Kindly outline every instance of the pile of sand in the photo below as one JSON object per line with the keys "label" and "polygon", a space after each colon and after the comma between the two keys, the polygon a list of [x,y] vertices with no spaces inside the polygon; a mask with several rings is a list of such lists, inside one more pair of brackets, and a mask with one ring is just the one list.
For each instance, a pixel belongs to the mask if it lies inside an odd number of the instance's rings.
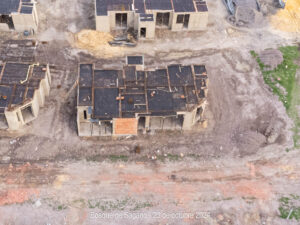
{"label": "pile of sand", "polygon": [[123,56],[124,54],[124,48],[122,47],[114,47],[110,46],[108,42],[113,40],[113,36],[108,33],[92,30],[83,30],[74,35],[74,43],[73,43],[75,47],[81,49],[86,50],[96,57],[108,58],[116,56]]}
{"label": "pile of sand", "polygon": [[300,0],[288,0],[284,9],[280,9],[276,14],[271,17],[271,23],[274,28],[284,31],[289,32],[300,32]]}

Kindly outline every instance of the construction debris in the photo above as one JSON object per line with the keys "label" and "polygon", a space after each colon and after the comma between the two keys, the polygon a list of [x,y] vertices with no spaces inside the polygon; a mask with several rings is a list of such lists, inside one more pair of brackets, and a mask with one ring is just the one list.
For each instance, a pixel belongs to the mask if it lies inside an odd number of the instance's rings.
{"label": "construction debris", "polygon": [[35,40],[10,40],[3,42],[0,46],[0,59],[1,61],[20,62],[34,62],[35,60],[35,54],[38,44]]}
{"label": "construction debris", "polygon": [[122,47],[113,47],[108,43],[114,41],[114,39],[112,35],[108,33],[104,32],[97,31],[91,30],[83,30],[78,33],[74,35],[74,43],[75,47],[85,50],[86,50],[93,55],[97,57],[101,57],[108,58],[122,55],[123,49]]}
{"label": "construction debris", "polygon": [[[143,132],[158,130],[189,130],[202,118],[206,104],[206,100],[208,88],[208,79],[205,65],[190,65],[172,64],[167,67],[154,70],[139,70],[137,66],[129,65],[124,65],[122,70],[95,69],[94,64],[80,64],[79,74],[77,118],[78,132],[79,136],[116,136],[137,135],[138,131]],[[144,60],[142,56],[136,57],[136,63]],[[132,56],[125,61],[132,63]]]}
{"label": "construction debris", "polygon": [[[138,39],[155,39],[156,27],[164,27],[173,31],[202,30],[206,29],[208,21],[208,9],[206,1],[198,0],[146,0],[119,0],[115,1],[99,0],[95,0],[95,5],[96,13],[95,17],[96,25],[96,30],[106,32],[110,32],[114,30],[127,30],[133,27]],[[120,13],[121,10],[125,13]]]}
{"label": "construction debris", "polygon": [[248,0],[244,1],[240,0],[225,0],[225,3],[228,10],[231,15],[228,18],[231,23],[236,26],[251,26],[258,23],[258,21],[260,21],[261,16],[259,3],[255,0]]}
{"label": "construction debris", "polygon": [[137,43],[134,37],[133,36],[126,33],[125,35],[122,35],[114,37],[114,40],[109,42],[110,45],[113,46],[117,46],[132,47],[136,47]]}
{"label": "construction debris", "polygon": [[283,56],[281,52],[279,50],[275,49],[268,49],[263,51],[262,51],[259,56],[260,59],[262,63],[266,66],[265,69],[268,70],[274,70],[279,65],[283,62]]}
{"label": "construction debris", "polygon": [[[45,64],[31,64],[7,62],[7,63],[0,64],[0,72],[1,76],[0,85],[0,129],[6,129],[17,130],[26,124],[37,118],[40,107],[44,106],[45,102],[45,97],[49,95],[51,80],[50,75],[49,66]],[[11,144],[15,143],[11,140]]]}

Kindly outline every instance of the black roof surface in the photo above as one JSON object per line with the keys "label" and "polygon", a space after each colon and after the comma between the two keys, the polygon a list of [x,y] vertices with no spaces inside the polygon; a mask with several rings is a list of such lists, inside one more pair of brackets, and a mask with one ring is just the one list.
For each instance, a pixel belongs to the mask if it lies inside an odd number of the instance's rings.
{"label": "black roof surface", "polygon": [[[196,0],[133,0],[96,0],[96,11],[98,16],[103,16],[108,15],[108,11],[130,11],[135,10],[136,13],[144,14],[141,21],[153,21],[153,15],[150,14],[145,14],[146,10],[157,10],[170,11],[174,10],[176,12],[196,12],[196,8],[198,12],[207,11],[206,1]],[[145,15],[150,15],[146,17]]]}
{"label": "black roof surface", "polygon": [[195,0],[195,4],[198,12],[204,12],[208,11],[207,5],[205,1],[199,0]]}
{"label": "black roof surface", "polygon": [[152,14],[140,14],[140,21],[145,22],[154,21],[154,15]]}
{"label": "black roof surface", "polygon": [[[192,66],[183,66],[178,64],[169,66],[165,69],[159,69],[151,71],[138,71],[135,66],[124,66],[122,70],[94,70],[92,64],[82,64],[79,68],[78,106],[92,106],[92,119],[107,120],[120,117],[129,118],[134,118],[136,113],[143,115],[145,114],[158,116],[175,115],[177,112],[190,110],[198,106],[206,96],[204,91],[207,87],[206,83],[207,77],[205,66],[200,65]],[[86,83],[92,81],[92,86],[82,86]],[[87,76],[91,76],[90,80]],[[196,74],[195,71],[201,74]]]}
{"label": "black roof surface", "polygon": [[172,65],[168,67],[168,68],[170,80],[170,85],[173,86],[180,86],[189,85],[193,85],[194,81],[191,67],[190,66]]}
{"label": "black roof surface", "polygon": [[[0,108],[6,108],[9,104],[13,90],[13,87],[11,86],[5,86],[0,85],[0,97],[1,95],[0,102]],[[7,96],[5,97],[3,99],[3,96]]]}
{"label": "black roof surface", "polygon": [[119,92],[118,88],[95,88],[94,93],[95,102],[94,103],[94,117],[103,119],[105,118],[109,119],[119,117],[119,102],[116,98],[118,97]]}
{"label": "black roof surface", "polygon": [[[143,56],[127,56],[127,64],[130,65],[142,65],[144,64],[144,60]],[[153,16],[152,13],[151,15]]]}
{"label": "black roof surface", "polygon": [[171,0],[173,1],[174,9],[175,12],[195,12],[194,0]]}
{"label": "black roof surface", "polygon": [[[20,6],[21,0],[0,0],[0,15],[11,15],[9,14],[14,13],[18,12]],[[32,14],[34,4],[30,2],[32,1],[30,0],[22,0],[22,3],[20,13],[25,14]]]}
{"label": "black roof surface", "polygon": [[145,13],[145,5],[144,0],[134,0],[134,7],[136,12],[139,13],[143,13],[141,14]]}
{"label": "black roof surface", "polygon": [[27,99],[32,99],[34,94],[34,90],[38,89],[40,85],[41,80],[45,78],[46,74],[46,70],[47,66],[45,65],[35,65],[33,64],[31,69],[31,64],[15,63],[5,63],[0,66],[0,111],[4,113],[5,108],[17,105],[22,105]]}
{"label": "black roof surface", "polygon": [[132,9],[132,0],[96,0],[96,11],[98,16],[107,15],[107,12],[110,11],[131,11]]}
{"label": "black roof surface", "polygon": [[29,64],[10,63],[6,63],[1,80],[1,84],[6,84],[11,85],[16,84],[20,84],[20,81],[24,81],[26,79],[28,70],[29,70]]}
{"label": "black roof surface", "polygon": [[20,13],[25,14],[32,14],[33,10],[33,7],[31,6],[23,5],[21,8],[21,9]]}
{"label": "black roof surface", "polygon": [[0,14],[4,15],[8,15],[12,13],[13,12],[17,12],[20,4],[20,0],[0,0]]}
{"label": "black roof surface", "polygon": [[146,4],[146,9],[151,10],[173,10],[173,9],[172,5],[171,0],[145,0]]}

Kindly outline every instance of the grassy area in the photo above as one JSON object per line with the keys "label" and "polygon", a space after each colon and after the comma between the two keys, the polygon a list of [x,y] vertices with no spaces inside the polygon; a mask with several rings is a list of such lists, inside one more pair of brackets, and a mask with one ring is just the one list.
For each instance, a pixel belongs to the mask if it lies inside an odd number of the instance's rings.
{"label": "grassy area", "polygon": [[[123,211],[125,210],[130,211],[137,211],[142,209],[149,208],[153,207],[154,205],[152,202],[148,201],[138,201],[132,198],[128,197],[127,198],[121,199],[110,200],[100,199],[76,199],[70,202],[62,203],[50,198],[46,198],[42,199],[42,204],[48,205],[50,207],[54,210],[57,211],[61,211],[69,208],[73,208],[86,209],[86,208],[93,209],[98,209],[104,212],[105,211],[116,211],[114,210]],[[31,202],[31,204],[35,204],[35,202]]]}
{"label": "grassy area", "polygon": [[90,156],[85,159],[88,161],[95,162],[99,162],[107,159],[114,163],[117,162],[127,162],[129,160],[129,156],[125,155],[99,155],[101,154],[98,155]]}
{"label": "grassy area", "polygon": [[287,196],[287,197],[285,196],[279,199],[280,204],[279,209],[280,217],[284,219],[296,219],[298,222],[300,219],[300,196],[291,194],[292,195]]}
{"label": "grassy area", "polygon": [[110,155],[109,158],[112,162],[116,162],[120,161],[127,162],[128,160],[128,156],[124,155]]}
{"label": "grassy area", "polygon": [[89,200],[87,201],[88,205],[87,203],[88,208],[93,209],[97,208],[103,211],[111,211],[118,210],[125,211],[123,210],[136,211],[141,209],[153,207],[153,205],[152,203],[147,201],[143,202],[140,202],[130,198],[124,198],[126,199],[118,200],[109,200],[111,201],[105,200],[96,200],[98,199]]}
{"label": "grassy area", "polygon": [[[138,161],[140,162],[149,161],[149,158],[146,156],[136,156],[132,157],[125,155],[94,155],[96,156],[91,156],[86,158],[87,161],[92,162],[101,162],[105,160],[108,160],[114,163],[121,162]],[[155,160],[159,160],[159,161],[164,163],[165,162],[171,161],[173,162],[180,161],[184,160],[188,158],[195,160],[199,160],[203,157],[202,156],[195,154],[189,154],[185,155],[173,154],[168,153],[168,154],[159,155],[155,155],[155,154],[152,156],[156,156]]]}
{"label": "grassy area", "polygon": [[300,133],[300,118],[296,107],[300,105],[300,88],[297,83],[296,76],[296,72],[299,67],[295,62],[295,60],[299,59],[300,55],[299,51],[298,46],[287,46],[285,47],[280,47],[279,49],[283,54],[284,61],[275,69],[270,71],[261,61],[257,53],[253,51],[250,52],[252,56],[256,59],[262,72],[263,78],[265,82],[272,90],[274,94],[278,96],[280,100],[284,105],[290,118],[294,121],[295,126],[293,130],[294,134],[293,138],[294,142],[294,147],[299,149],[300,145],[299,141],[300,139],[299,131]]}

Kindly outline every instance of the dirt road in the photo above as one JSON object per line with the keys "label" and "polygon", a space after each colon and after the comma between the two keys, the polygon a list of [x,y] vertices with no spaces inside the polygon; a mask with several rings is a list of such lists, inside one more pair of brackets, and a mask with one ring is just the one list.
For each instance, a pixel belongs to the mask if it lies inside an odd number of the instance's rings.
{"label": "dirt road", "polygon": [[[223,158],[218,160],[204,161],[195,161],[194,159],[162,163],[127,163],[121,162],[111,163],[75,162],[63,163],[12,165],[2,165],[0,169],[1,173],[0,215],[2,224],[33,224],[60,224],[168,224],[285,224],[283,220],[278,217],[278,197],[282,195],[288,195],[300,189],[300,169],[296,152],[291,153],[282,160],[282,152],[273,152],[274,156],[270,158],[250,157],[233,159]],[[184,212],[189,214],[179,214]],[[143,218],[135,218],[139,216]]]}
{"label": "dirt road", "polygon": [[[289,221],[279,218],[279,198],[292,194],[300,195],[299,153],[295,151],[286,152],[293,144],[291,129],[292,121],[288,118],[283,105],[271,92],[263,81],[262,76],[256,63],[249,53],[250,49],[258,52],[263,49],[299,43],[299,36],[275,30],[268,25],[267,17],[261,27],[246,29],[233,27],[225,21],[227,13],[222,1],[209,1],[208,5],[211,13],[207,32],[188,32],[179,37],[177,33],[162,30],[154,42],[141,42],[137,47],[123,50],[109,58],[97,58],[82,49],[72,48],[72,35],[82,29],[94,28],[93,18],[85,15],[92,15],[93,7],[92,0],[89,5],[82,0],[52,1],[40,0],[38,6],[41,20],[40,31],[34,38],[48,43],[39,45],[36,54],[37,61],[51,64],[52,85],[50,95],[45,106],[39,113],[39,118],[19,132],[13,133],[0,131],[0,224],[52,224],[185,224],[298,224],[294,221]],[[79,139],[76,130],[76,108],[75,92],[66,95],[77,78],[77,66],[79,62],[95,62],[97,67],[118,68],[124,63],[126,54],[144,54],[146,68],[162,67],[172,63],[193,64],[206,64],[210,81],[209,86],[208,105],[205,116],[209,126],[205,129],[199,124],[190,132],[181,133],[173,132],[159,133],[147,136],[129,137],[121,139],[101,138]],[[277,139],[271,143],[267,141],[268,135],[267,131],[276,129]],[[18,35],[1,34],[1,42],[7,39],[23,39]],[[132,153],[136,145],[142,149],[140,154]],[[102,220],[103,215],[111,218]],[[156,156],[156,160],[151,160],[151,156]],[[129,217],[142,217],[136,220]],[[70,7],[63,7],[68,3]]]}

